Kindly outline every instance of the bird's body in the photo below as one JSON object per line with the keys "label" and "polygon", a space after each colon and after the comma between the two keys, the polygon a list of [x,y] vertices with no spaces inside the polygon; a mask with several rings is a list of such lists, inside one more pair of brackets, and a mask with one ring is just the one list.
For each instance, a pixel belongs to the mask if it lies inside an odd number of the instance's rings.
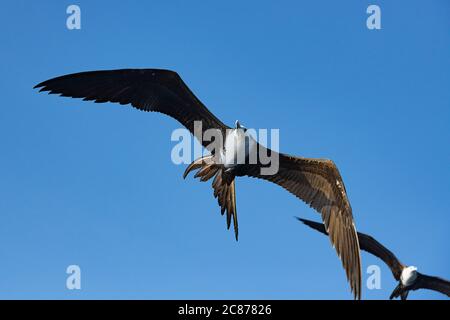
{"label": "bird's body", "polygon": [[[450,297],[450,281],[438,277],[430,276],[417,272],[417,267],[404,265],[392,252],[372,237],[364,233],[358,232],[358,236],[361,250],[368,252],[379,258],[387,264],[398,284],[390,296],[390,299],[399,297],[403,300],[406,300],[410,291],[421,289],[427,289],[440,292]],[[308,226],[324,234],[327,234],[324,224],[300,218],[297,219]]]}
{"label": "bird's body", "polygon": [[241,127],[239,121],[236,121],[236,129],[232,129],[227,132],[224,143],[224,148],[220,149],[219,163],[222,163],[226,169],[229,169],[235,167],[240,164],[248,163],[248,159],[250,155],[254,152],[257,147],[257,143],[254,138],[247,134],[244,128]]}
{"label": "bird's body", "polygon": [[[341,260],[355,298],[361,298],[361,266],[358,239],[350,205],[342,178],[336,166],[331,160],[296,157],[276,152],[264,147],[247,135],[238,122],[233,130],[224,124],[215,116],[206,107],[191,91],[175,71],[156,69],[122,69],[114,70],[82,72],[58,77],[43,82],[34,87],[52,94],[59,94],[66,97],[81,98],[99,103],[112,102],[124,105],[129,104],[140,110],[163,113],[177,120],[193,134],[211,154],[196,160],[187,167],[184,176],[193,170],[198,170],[194,176],[205,182],[213,178],[212,186],[223,215],[226,211],[228,229],[232,219],[237,240],[238,230],[235,189],[235,178],[245,176],[266,180],[279,185],[309,205],[321,214],[332,242]],[[278,170],[269,173],[265,171],[267,164],[258,157],[252,157],[256,150],[258,154],[270,154],[279,159]],[[212,147],[202,136],[210,130],[223,136],[223,145]],[[201,130],[196,130],[196,122],[201,122]]]}
{"label": "bird's body", "polygon": [[412,285],[416,280],[418,275],[417,271],[417,267],[411,266],[407,266],[409,267],[404,267],[401,273],[400,277],[400,281],[403,286],[407,287]]}

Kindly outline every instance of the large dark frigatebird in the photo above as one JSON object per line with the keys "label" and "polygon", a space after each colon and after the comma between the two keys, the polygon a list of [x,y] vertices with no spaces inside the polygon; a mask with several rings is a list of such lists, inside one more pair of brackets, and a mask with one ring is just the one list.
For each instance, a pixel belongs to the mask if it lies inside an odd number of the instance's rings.
{"label": "large dark frigatebird", "polygon": [[[34,88],[67,97],[81,98],[99,103],[111,102],[125,105],[130,104],[139,110],[160,112],[176,119],[194,135],[211,154],[196,160],[186,169],[185,176],[192,170],[198,170],[196,176],[202,181],[206,181],[214,177],[213,183],[214,195],[218,200],[223,215],[226,211],[228,229],[233,219],[236,240],[238,236],[238,229],[235,190],[235,177],[246,176],[262,179],[278,184],[305,202],[320,213],[330,236],[331,241],[341,260],[355,298],[361,298],[361,266],[358,239],[351,208],[343,181],[337,168],[331,160],[297,157],[276,152],[266,148],[265,153],[276,155],[279,162],[277,172],[272,174],[262,174],[263,163],[259,160],[255,163],[244,162],[236,164],[236,148],[228,148],[232,141],[237,141],[238,149],[244,146],[246,159],[250,158],[250,149],[261,151],[264,147],[246,136],[246,131],[237,120],[235,128],[228,127],[209,111],[187,86],[176,72],[159,69],[123,69],[116,70],[82,72],[58,77],[40,83]],[[203,134],[208,130],[215,130],[223,135],[224,139],[221,149],[211,148],[211,142],[203,139]],[[201,122],[201,130],[196,130],[196,122]],[[230,163],[227,159],[234,159]]]}

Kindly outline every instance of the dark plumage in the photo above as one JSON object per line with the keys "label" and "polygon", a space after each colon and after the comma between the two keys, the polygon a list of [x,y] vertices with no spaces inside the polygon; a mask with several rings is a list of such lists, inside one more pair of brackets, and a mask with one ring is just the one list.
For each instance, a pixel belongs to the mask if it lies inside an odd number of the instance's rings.
{"label": "dark plumage", "polygon": [[[215,160],[215,157],[209,156],[197,160],[186,169],[185,176],[192,170],[199,170],[195,176],[206,182],[213,177],[214,196],[218,199],[222,214],[227,212],[227,224],[229,228],[232,218],[237,240],[238,230],[235,191],[235,177],[248,176],[263,179],[278,184],[311,206],[321,214],[331,240],[343,264],[353,292],[356,298],[361,298],[361,266],[358,240],[353,220],[352,211],[341,176],[335,164],[331,160],[300,158],[279,153],[279,171],[272,175],[260,175],[260,169],[265,165],[261,163],[251,164],[240,164],[230,169]],[[112,102],[131,105],[139,110],[160,112],[175,118],[202,142],[204,147],[209,148],[209,144],[199,137],[208,129],[218,130],[225,137],[230,128],[224,124],[209,111],[184,83],[177,73],[168,70],[150,69],[124,69],[122,70],[98,71],[77,73],[50,79],[39,84],[35,87],[53,94],[93,101],[97,103]],[[197,133],[194,129],[194,121],[202,121],[202,131]],[[258,144],[258,150],[268,150]],[[215,150],[210,150],[214,156]]]}
{"label": "dark plumage", "polygon": [[[402,282],[401,278],[403,270],[408,267],[401,262],[392,252],[372,237],[359,231],[358,234],[360,249],[370,253],[384,261],[391,270],[394,277],[399,283],[390,296],[390,299],[401,297],[402,300],[406,300],[408,295],[409,291],[421,289],[427,289],[440,292],[450,297],[450,282],[444,279],[438,277],[430,276],[417,272],[417,277],[411,285],[405,286]],[[296,218],[308,226],[326,235],[328,234],[323,224],[316,222],[300,218]]]}

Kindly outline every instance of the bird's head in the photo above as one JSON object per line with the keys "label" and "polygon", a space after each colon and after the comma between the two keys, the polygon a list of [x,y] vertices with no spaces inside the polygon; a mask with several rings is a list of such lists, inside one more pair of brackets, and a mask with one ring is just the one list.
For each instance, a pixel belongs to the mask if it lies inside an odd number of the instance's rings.
{"label": "bird's head", "polygon": [[407,269],[407,270],[412,273],[412,272],[416,272],[417,271],[417,267],[415,266],[409,266],[405,268]]}
{"label": "bird's head", "polygon": [[236,120],[235,123],[235,129],[242,129],[245,133],[247,130],[248,129],[244,126],[240,124],[239,120]]}

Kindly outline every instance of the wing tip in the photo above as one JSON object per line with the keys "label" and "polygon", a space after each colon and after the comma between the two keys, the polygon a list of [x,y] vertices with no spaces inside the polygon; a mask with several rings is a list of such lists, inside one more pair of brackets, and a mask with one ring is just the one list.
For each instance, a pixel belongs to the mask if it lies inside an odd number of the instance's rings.
{"label": "wing tip", "polygon": [[39,92],[48,91],[49,91],[49,88],[47,87],[46,86],[44,83],[40,83],[36,85],[32,88],[35,89],[39,89]]}
{"label": "wing tip", "polygon": [[34,86],[33,89],[37,89],[41,88],[40,92],[43,91],[48,91],[51,89],[48,86],[52,80],[56,79],[58,78],[54,78],[52,79],[46,80],[39,83]]}
{"label": "wing tip", "polygon": [[308,222],[310,222],[306,219],[296,216],[294,216],[295,219],[301,222],[306,225],[308,225]]}

